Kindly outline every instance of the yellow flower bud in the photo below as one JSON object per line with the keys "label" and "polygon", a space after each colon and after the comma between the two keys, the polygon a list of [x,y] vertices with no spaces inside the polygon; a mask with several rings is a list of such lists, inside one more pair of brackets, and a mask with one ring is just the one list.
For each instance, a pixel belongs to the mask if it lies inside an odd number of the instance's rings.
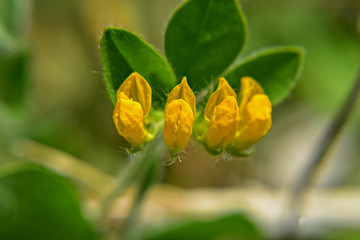
{"label": "yellow flower bud", "polygon": [[117,97],[119,100],[119,94],[122,92],[131,100],[135,101],[141,104],[142,108],[144,112],[144,117],[148,115],[150,111],[151,107],[151,95],[152,93],[151,88],[147,81],[138,73],[134,72],[123,82],[117,91]]}
{"label": "yellow flower bud", "polygon": [[206,143],[209,148],[214,149],[219,149],[223,148],[228,145],[232,141],[235,136],[239,121],[239,110],[238,105],[236,99],[236,95],[234,91],[227,82],[224,78],[220,78],[217,89],[210,97],[206,106],[204,114],[205,119],[209,121],[208,129],[205,138]]}
{"label": "yellow flower bud", "polygon": [[113,120],[119,134],[125,138],[125,140],[135,147],[140,147],[144,143],[146,132],[144,128],[144,119],[150,111],[151,107],[151,89],[149,85],[143,77],[139,73],[134,72],[125,80],[119,88],[117,92],[117,102],[114,109],[113,114]]}
{"label": "yellow flower bud", "polygon": [[[173,100],[182,99],[189,105],[192,111],[194,116],[196,115],[196,98],[193,92],[187,82],[187,81],[186,77],[183,77],[182,82],[173,89],[170,93],[168,97],[166,105],[173,101]],[[166,110],[166,106],[165,107],[165,112]]]}
{"label": "yellow flower bud", "polygon": [[213,93],[211,95],[206,105],[204,115],[207,120],[211,120],[210,119],[213,114],[215,107],[221,103],[227,96],[233,96],[236,100],[236,94],[234,91],[225,79],[226,78],[220,78],[218,84],[217,90]]}
{"label": "yellow flower bud", "polygon": [[163,133],[165,144],[171,149],[175,151],[183,150],[187,145],[190,140],[192,133],[192,129],[195,116],[196,112],[196,99],[194,94],[188,84],[187,85],[186,77],[184,77],[181,83],[174,88],[170,93],[165,107],[165,121]]}
{"label": "yellow flower bud", "polygon": [[236,135],[233,142],[233,147],[237,149],[238,151],[247,149],[261,139],[269,130],[271,128],[272,122],[271,116],[272,108],[271,102],[260,85],[256,81],[250,77],[243,77],[241,80],[241,90],[240,113],[240,118],[241,118]]}

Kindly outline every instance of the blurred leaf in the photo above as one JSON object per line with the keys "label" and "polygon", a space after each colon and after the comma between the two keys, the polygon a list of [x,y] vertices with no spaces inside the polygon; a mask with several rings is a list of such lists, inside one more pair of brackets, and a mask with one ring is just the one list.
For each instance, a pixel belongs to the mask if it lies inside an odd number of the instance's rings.
{"label": "blurred leaf", "polygon": [[14,107],[19,105],[19,103],[23,103],[24,99],[24,95],[26,86],[26,81],[28,77],[27,72],[27,61],[28,63],[27,52],[23,51],[9,56],[0,56],[0,100],[3,101],[9,105]]}
{"label": "blurred leaf", "polygon": [[260,83],[269,97],[273,105],[280,103],[290,92],[293,88],[299,76],[300,69],[302,68],[303,58],[303,50],[298,47],[273,47],[258,52],[247,58],[231,70],[225,77],[233,88],[238,89],[240,86],[240,79],[244,76],[250,76]]}
{"label": "blurred leaf", "polygon": [[182,5],[174,14],[170,21],[166,30],[165,39],[165,46],[166,54],[173,67],[178,79],[187,76],[189,82],[194,90],[199,90],[208,84],[212,79],[216,77],[224,71],[236,57],[244,45],[247,33],[247,27],[245,19],[240,8],[235,0],[191,0]]}
{"label": "blurred leaf", "polygon": [[172,224],[153,229],[137,239],[139,240],[181,240],[185,239],[194,240],[229,239],[260,239],[261,235],[259,231],[253,223],[242,214],[231,214],[212,219],[206,220],[191,220],[176,224]]}
{"label": "blurred leaf", "polygon": [[[12,221],[8,221],[13,215],[14,217],[16,206],[16,201],[11,193],[5,189],[0,185],[0,221],[1,225],[0,229],[8,227],[9,222],[11,222]],[[0,232],[0,237],[1,235],[1,230]]]}
{"label": "blurred leaf", "polygon": [[152,47],[136,35],[123,29],[111,28],[106,28],[101,39],[100,46],[103,69],[106,88],[112,102],[115,106],[116,100],[116,92],[121,84],[131,73],[135,71],[141,74],[149,83],[152,89],[153,100],[162,104],[167,94],[176,83],[175,77],[167,61]]}
{"label": "blurred leaf", "polygon": [[316,237],[316,239],[325,240],[359,240],[360,238],[360,230],[355,228],[353,229],[345,229],[329,230],[325,236],[320,236]]}
{"label": "blurred leaf", "polygon": [[4,201],[3,195],[0,199],[0,207],[10,203],[6,199],[13,199],[12,206],[14,210],[10,212],[11,216],[6,219],[6,224],[0,224],[0,239],[14,240],[21,239],[37,240],[48,239],[58,240],[69,239],[77,240],[84,239],[96,239],[94,231],[86,220],[82,216],[79,202],[74,187],[68,180],[49,171],[44,168],[34,165],[17,165],[13,168],[1,173],[0,180],[0,186],[7,195]]}

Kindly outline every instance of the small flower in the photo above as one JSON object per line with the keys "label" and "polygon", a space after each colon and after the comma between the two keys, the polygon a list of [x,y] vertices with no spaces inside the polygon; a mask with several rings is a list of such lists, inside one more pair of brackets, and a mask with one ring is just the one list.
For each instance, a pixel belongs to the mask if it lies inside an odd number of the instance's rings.
{"label": "small flower", "polygon": [[134,72],[125,80],[119,88],[117,92],[117,102],[114,109],[113,114],[113,120],[119,134],[128,142],[134,147],[137,148],[141,147],[145,140],[146,136],[146,131],[144,127],[144,118],[149,114],[151,107],[151,89],[149,85],[145,79],[138,73]]}
{"label": "small flower", "polygon": [[217,89],[214,93],[212,93],[206,105],[204,115],[205,118],[208,122],[208,129],[205,136],[205,140],[207,147],[213,150],[218,151],[230,144],[235,136],[239,121],[239,108],[236,99],[236,95],[234,91],[227,82],[224,78],[220,78]]}
{"label": "small flower", "polygon": [[271,116],[272,108],[271,102],[260,85],[251,77],[243,77],[241,80],[241,91],[240,93],[241,97],[239,110],[240,116],[240,120],[236,134],[233,143],[233,148],[238,152],[242,150],[245,150],[254,144],[262,138],[269,130],[271,128],[272,122]]}
{"label": "small flower", "polygon": [[166,144],[172,151],[177,152],[183,150],[187,145],[190,140],[192,133],[192,129],[194,120],[196,113],[196,99],[194,94],[191,89],[187,83],[186,77],[184,77],[181,83],[174,88],[170,93],[165,107],[165,122],[163,132],[164,140]]}

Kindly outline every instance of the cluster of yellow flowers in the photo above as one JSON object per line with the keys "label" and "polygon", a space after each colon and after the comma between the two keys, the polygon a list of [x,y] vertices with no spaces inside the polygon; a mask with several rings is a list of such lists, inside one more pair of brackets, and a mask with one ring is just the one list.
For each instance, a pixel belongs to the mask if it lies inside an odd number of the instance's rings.
{"label": "cluster of yellow flowers", "polygon": [[[200,131],[195,131],[196,138],[203,143],[210,151],[219,153],[224,147],[240,152],[245,150],[261,139],[269,130],[272,124],[271,115],[272,108],[270,100],[260,85],[252,77],[243,77],[241,80],[241,86],[239,100],[235,92],[224,78],[220,78],[217,89],[210,96],[203,112],[196,115],[196,98],[187,81],[185,76],[181,83],[174,88],[169,94],[165,108],[165,121],[163,131],[164,141],[171,151],[176,152],[180,152],[186,147],[190,140],[193,130],[194,121],[202,126],[195,125],[194,128],[203,129]],[[151,109],[151,88],[145,79],[139,74],[134,72],[122,83],[117,92],[117,102],[113,114],[113,121],[120,135],[135,148],[139,148],[145,143],[149,141],[153,138],[147,131],[144,123]],[[203,121],[195,121],[196,118],[201,118]]]}

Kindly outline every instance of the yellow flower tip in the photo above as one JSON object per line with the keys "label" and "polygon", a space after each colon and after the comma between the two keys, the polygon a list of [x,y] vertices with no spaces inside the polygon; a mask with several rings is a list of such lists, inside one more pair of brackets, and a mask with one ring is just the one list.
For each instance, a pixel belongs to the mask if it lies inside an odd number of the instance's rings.
{"label": "yellow flower tip", "polygon": [[148,115],[150,111],[151,107],[151,94],[152,94],[150,85],[148,83],[139,73],[135,72],[134,72],[123,82],[117,91],[117,98],[119,98],[119,95],[122,91],[129,99],[139,103],[141,106],[143,110],[144,117]]}
{"label": "yellow flower tip", "polygon": [[242,114],[242,112],[248,102],[253,95],[258,94],[264,94],[264,91],[260,84],[252,78],[250,77],[242,77],[241,80],[241,87],[240,94],[241,100],[239,106],[240,110],[240,114]]}
{"label": "yellow flower tip", "polygon": [[189,104],[185,100],[181,99],[176,99],[167,104],[165,111],[165,121],[163,133],[165,144],[171,149],[177,151],[185,149],[189,141],[192,134],[192,130],[194,119],[194,115],[192,110]]}
{"label": "yellow flower tip", "polygon": [[190,107],[195,118],[196,112],[196,98],[193,92],[187,82],[186,76],[185,78],[184,76],[180,84],[177,85],[170,93],[168,97],[167,102],[165,108],[165,112],[166,110],[166,106],[173,101],[179,99],[183,99]]}
{"label": "yellow flower tip", "polygon": [[232,96],[226,96],[224,100],[219,104],[215,106],[212,115],[211,114],[208,130],[205,138],[207,146],[212,149],[220,149],[225,147],[230,144],[235,136],[238,125],[240,119],[239,114],[238,103],[237,105],[236,97]]}
{"label": "yellow flower tip", "polygon": [[125,140],[135,147],[139,147],[143,144],[145,135],[143,120],[144,118],[143,109],[140,103],[132,100],[128,98],[128,96],[123,92],[118,93],[118,100],[114,109],[113,114],[113,120],[119,134],[125,138]]}
{"label": "yellow flower tip", "polygon": [[252,93],[257,94],[264,93],[264,91],[261,85],[255,80],[251,77],[246,76],[241,78],[241,89],[252,92]]}
{"label": "yellow flower tip", "polygon": [[272,124],[272,120],[271,116],[272,108],[271,103],[268,97],[264,94],[254,94],[251,98],[244,109],[243,113],[243,117],[239,126],[239,129],[234,140],[233,145],[237,150],[244,150],[248,148],[254,144],[262,138],[270,129]]}
{"label": "yellow flower tip", "polygon": [[221,103],[226,97],[231,96],[235,97],[236,100],[236,94],[229,84],[228,83],[225,78],[220,78],[218,84],[218,86],[215,92],[211,94],[211,95],[206,105],[204,113],[205,119],[210,120],[214,112],[215,107]]}

